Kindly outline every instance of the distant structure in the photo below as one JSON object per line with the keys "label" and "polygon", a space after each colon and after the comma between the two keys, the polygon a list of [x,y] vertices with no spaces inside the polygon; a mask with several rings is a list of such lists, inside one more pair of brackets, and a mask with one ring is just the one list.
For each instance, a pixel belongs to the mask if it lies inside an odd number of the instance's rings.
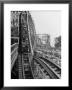
{"label": "distant structure", "polygon": [[40,46],[46,48],[50,48],[50,36],[47,34],[36,34],[36,38],[37,46]]}
{"label": "distant structure", "polygon": [[37,46],[41,46],[42,44],[42,43],[41,39],[40,34],[36,34],[36,44]]}

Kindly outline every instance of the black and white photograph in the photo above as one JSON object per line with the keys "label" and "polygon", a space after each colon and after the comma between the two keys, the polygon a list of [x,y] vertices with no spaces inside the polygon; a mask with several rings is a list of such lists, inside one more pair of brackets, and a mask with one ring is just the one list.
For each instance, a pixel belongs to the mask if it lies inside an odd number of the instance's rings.
{"label": "black and white photograph", "polygon": [[11,79],[60,79],[61,77],[61,27],[61,12],[59,11],[49,11],[45,10],[47,11],[11,11]]}
{"label": "black and white photograph", "polygon": [[68,85],[68,4],[5,4],[4,7],[4,85],[7,86],[55,86]]}

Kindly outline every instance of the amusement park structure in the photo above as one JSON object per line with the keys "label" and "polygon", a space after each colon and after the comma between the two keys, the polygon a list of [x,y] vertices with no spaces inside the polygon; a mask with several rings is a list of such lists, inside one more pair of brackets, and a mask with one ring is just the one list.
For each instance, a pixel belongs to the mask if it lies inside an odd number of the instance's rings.
{"label": "amusement park structure", "polygon": [[[43,50],[41,49],[37,50],[36,43],[36,34],[35,25],[32,17],[29,11],[11,11],[11,79],[46,79],[44,78],[53,79],[60,79],[61,75],[61,69],[60,65],[58,64],[60,64],[60,58],[58,57],[53,56],[55,55],[50,55],[54,53],[52,51],[47,51],[43,49]],[[55,63],[53,60],[53,59],[55,60],[59,62],[59,63]],[[58,53],[57,51],[54,52],[55,53],[59,54]],[[54,58],[52,59],[50,58]]]}
{"label": "amusement park structure", "polygon": [[[35,29],[33,21],[29,12],[27,11],[21,12],[23,11],[17,12],[13,12],[15,11],[11,12],[14,17],[12,17],[12,24],[11,31],[12,35],[11,33],[12,37],[11,35],[12,42],[12,44],[14,40],[15,41],[14,43],[16,44],[11,45],[11,50],[14,46],[16,49],[16,51],[12,50],[12,54],[13,54],[15,54],[14,55],[11,55],[12,56],[11,61],[12,62],[11,65],[11,71],[12,69],[11,73],[12,71],[11,75],[12,73],[12,78],[14,77],[14,73],[17,74],[18,74],[18,78],[33,78],[33,76],[32,71],[33,71],[31,66],[33,62],[32,60],[34,52],[33,51],[35,47]],[[13,70],[14,68],[13,66],[15,62],[16,64],[16,65],[15,69],[17,70]],[[18,43],[16,42],[17,40],[18,42]],[[15,58],[14,57],[14,56],[15,55]]]}

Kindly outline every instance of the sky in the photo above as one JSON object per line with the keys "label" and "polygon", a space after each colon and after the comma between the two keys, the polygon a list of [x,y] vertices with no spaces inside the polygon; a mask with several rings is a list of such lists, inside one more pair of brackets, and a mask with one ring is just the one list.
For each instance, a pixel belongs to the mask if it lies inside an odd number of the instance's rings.
{"label": "sky", "polygon": [[50,36],[51,44],[53,47],[54,43],[54,38],[61,35],[61,12],[58,10],[51,10],[45,11],[41,11],[37,10],[39,11],[30,11],[32,17],[35,25],[36,33],[39,34],[49,34]]}

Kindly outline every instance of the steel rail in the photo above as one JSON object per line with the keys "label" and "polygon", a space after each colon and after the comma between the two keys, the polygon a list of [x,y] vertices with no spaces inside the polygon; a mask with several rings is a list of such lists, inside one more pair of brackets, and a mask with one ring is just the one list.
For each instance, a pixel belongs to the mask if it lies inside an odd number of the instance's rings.
{"label": "steel rail", "polygon": [[52,78],[53,79],[60,79],[60,76],[49,66],[46,62],[41,59],[37,57],[34,57],[34,59],[38,61],[46,70],[50,75]]}

